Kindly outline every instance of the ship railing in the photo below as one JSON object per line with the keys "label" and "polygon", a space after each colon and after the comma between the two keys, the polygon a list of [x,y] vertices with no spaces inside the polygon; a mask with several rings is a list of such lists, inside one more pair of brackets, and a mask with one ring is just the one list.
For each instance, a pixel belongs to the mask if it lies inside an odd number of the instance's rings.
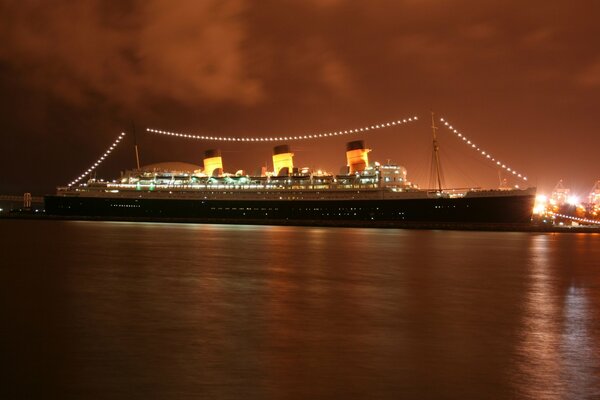
{"label": "ship railing", "polygon": [[312,183],[302,183],[294,182],[282,184],[283,183],[276,183],[258,184],[254,183],[242,184],[180,184],[166,183],[162,184],[154,183],[111,183],[93,188],[89,187],[84,190],[100,189],[105,190],[168,190],[186,191],[209,190],[270,190],[277,191],[300,190],[357,190],[376,189],[379,185],[372,183],[360,183],[356,182],[350,183],[334,183],[328,182]]}

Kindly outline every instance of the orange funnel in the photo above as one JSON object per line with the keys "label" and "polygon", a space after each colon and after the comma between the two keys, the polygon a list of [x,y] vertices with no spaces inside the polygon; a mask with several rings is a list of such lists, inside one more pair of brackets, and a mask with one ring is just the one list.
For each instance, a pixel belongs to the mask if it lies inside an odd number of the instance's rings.
{"label": "orange funnel", "polygon": [[347,152],[346,150],[347,163],[349,170],[349,174],[352,174],[356,172],[360,172],[365,170],[369,164],[368,157],[368,153],[371,150],[364,147],[364,141],[360,140],[356,141],[348,142],[346,146]]}
{"label": "orange funnel", "polygon": [[223,174],[223,168],[221,154],[221,150],[217,149],[206,150],[204,156],[204,173],[209,176],[219,176]]}
{"label": "orange funnel", "polygon": [[289,145],[281,145],[273,147],[273,156],[274,174],[278,176],[282,176],[291,174],[293,170],[293,154],[290,150]]}

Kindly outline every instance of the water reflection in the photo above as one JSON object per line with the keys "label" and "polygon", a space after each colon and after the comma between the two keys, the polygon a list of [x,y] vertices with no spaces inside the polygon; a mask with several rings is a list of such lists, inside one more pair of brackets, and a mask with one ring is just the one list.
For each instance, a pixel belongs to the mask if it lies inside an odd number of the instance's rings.
{"label": "water reflection", "polygon": [[585,398],[594,393],[600,397],[600,382],[597,372],[600,365],[599,355],[595,350],[592,341],[589,321],[594,317],[590,308],[586,289],[570,286],[567,291],[564,313],[564,325],[560,350],[562,357],[563,370],[561,380],[565,382],[565,389],[571,398]]}
{"label": "water reflection", "polygon": [[485,232],[420,231],[262,226],[17,221],[0,224],[0,233],[6,242],[1,291],[8,314],[7,343],[17,343],[8,354],[19,373],[7,381],[32,392],[31,398],[205,398],[209,399],[320,398],[506,398],[530,399],[593,398],[599,389],[600,291],[600,236]]}
{"label": "water reflection", "polygon": [[[531,237],[529,264],[529,284],[523,318],[520,343],[517,347],[516,356],[517,370],[513,379],[520,397],[531,399],[569,399],[592,398],[596,395],[600,395],[600,383],[597,372],[600,365],[597,347],[592,344],[593,338],[590,326],[594,318],[594,311],[590,309],[587,288],[577,286],[579,280],[572,278],[565,282],[564,278],[566,266],[561,263],[561,259],[571,259],[579,257],[590,257],[589,253],[576,252],[589,237],[575,236],[558,238],[554,235],[536,235]],[[581,282],[588,286],[593,282]]]}

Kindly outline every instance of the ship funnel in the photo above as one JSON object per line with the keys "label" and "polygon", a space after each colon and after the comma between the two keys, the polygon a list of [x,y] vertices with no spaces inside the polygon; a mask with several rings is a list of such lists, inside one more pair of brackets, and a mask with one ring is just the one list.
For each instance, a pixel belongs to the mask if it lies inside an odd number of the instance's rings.
{"label": "ship funnel", "polygon": [[273,148],[273,156],[274,174],[278,176],[283,176],[291,174],[293,171],[293,154],[290,150],[289,145],[278,145]]}
{"label": "ship funnel", "polygon": [[349,168],[349,174],[364,171],[367,167],[369,163],[368,158],[368,153],[371,150],[364,147],[364,141],[360,140],[356,141],[348,142],[346,146],[346,150],[347,164]]}
{"label": "ship funnel", "polygon": [[208,176],[219,176],[223,174],[223,168],[221,155],[221,151],[218,149],[211,149],[204,152],[204,173]]}

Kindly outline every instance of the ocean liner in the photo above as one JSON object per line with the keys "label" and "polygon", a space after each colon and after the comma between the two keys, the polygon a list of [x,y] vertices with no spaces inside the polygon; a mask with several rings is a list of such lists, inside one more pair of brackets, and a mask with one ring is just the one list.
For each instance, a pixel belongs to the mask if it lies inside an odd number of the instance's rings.
{"label": "ocean liner", "polygon": [[433,164],[437,171],[438,188],[434,189],[420,189],[408,180],[406,168],[393,163],[369,163],[368,151],[362,140],[349,141],[346,146],[347,167],[343,174],[336,175],[294,166],[293,154],[286,143],[273,148],[273,170],[250,176],[241,171],[234,174],[224,172],[221,152],[217,149],[206,151],[202,167],[183,163],[161,163],[124,172],[119,180],[109,181],[91,179],[81,185],[58,188],[56,195],[45,196],[45,210],[48,215],[82,218],[111,219],[197,221],[228,223],[377,226],[383,224],[391,226],[431,226],[436,224],[457,225],[503,225],[526,224],[531,221],[536,188],[496,190],[469,189],[463,190],[444,189],[440,180],[438,147],[434,128],[433,145]]}

